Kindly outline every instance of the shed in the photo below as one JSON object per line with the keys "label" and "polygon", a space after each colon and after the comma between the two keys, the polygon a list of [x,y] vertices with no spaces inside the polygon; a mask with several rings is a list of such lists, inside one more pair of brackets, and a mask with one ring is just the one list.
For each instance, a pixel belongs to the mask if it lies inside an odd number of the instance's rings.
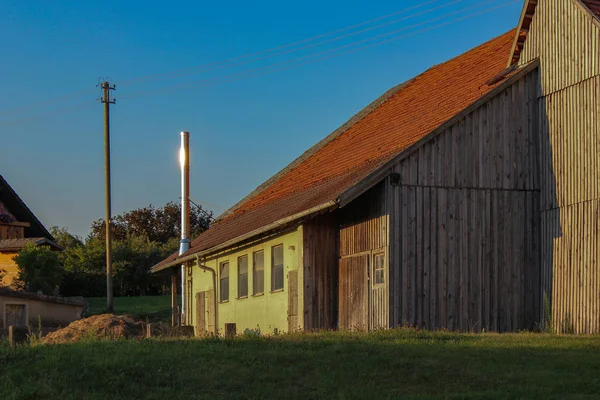
{"label": "shed", "polygon": [[53,296],[48,296],[40,294],[16,291],[6,288],[0,288],[0,320],[4,329],[6,329],[10,326],[19,327],[37,327],[39,322],[44,327],[52,327],[65,326],[72,322],[81,318],[86,306],[86,302],[81,299],[75,299]]}

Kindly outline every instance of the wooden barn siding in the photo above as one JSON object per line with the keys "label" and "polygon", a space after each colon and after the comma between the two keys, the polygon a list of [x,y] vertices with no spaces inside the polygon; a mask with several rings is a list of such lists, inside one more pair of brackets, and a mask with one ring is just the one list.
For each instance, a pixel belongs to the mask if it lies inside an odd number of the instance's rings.
{"label": "wooden barn siding", "polygon": [[[343,208],[338,211],[340,224],[339,233],[339,240],[340,258],[351,257],[361,254],[368,253],[368,263],[371,273],[373,269],[373,255],[381,252],[385,253],[385,286],[373,286],[374,276],[368,283],[368,288],[371,308],[368,313],[369,328],[389,328],[389,264],[388,215],[386,199],[387,195],[387,186],[385,181],[375,186]],[[346,294],[343,289],[352,290],[340,283],[340,297]],[[340,321],[344,318],[349,318],[341,315],[343,310],[340,310]]]}
{"label": "wooden barn siding", "polygon": [[386,247],[388,242],[387,221],[387,213],[385,201],[385,184],[382,182],[371,189],[362,195],[345,207],[339,210],[340,236],[340,257],[343,257]]}
{"label": "wooden barn siding", "polygon": [[397,164],[392,171],[400,174],[401,184],[390,188],[390,306],[392,327],[406,323],[430,329],[446,328],[460,330],[493,330],[504,331],[532,328],[539,319],[540,300],[539,183],[537,97],[538,72],[532,71]]}
{"label": "wooden barn siding", "polygon": [[529,30],[520,58],[519,63],[523,64],[540,57],[542,93],[546,95],[568,87],[589,78],[600,74],[600,59],[598,51],[600,47],[600,23],[594,22],[594,18],[582,8],[575,3],[579,0],[539,0]]}
{"label": "wooden barn siding", "polygon": [[542,228],[543,292],[551,303],[554,330],[562,332],[585,333],[600,333],[600,238],[598,205],[600,194],[600,78],[596,76],[539,99],[543,114],[541,134],[542,139],[542,203]]}
{"label": "wooden barn siding", "polygon": [[337,244],[338,239],[335,213],[325,213],[304,222],[303,227],[304,299],[304,329],[308,330],[319,329],[334,329],[337,325],[337,295],[338,265]]}
{"label": "wooden barn siding", "polygon": [[539,103],[540,112],[541,192],[542,292],[550,303],[554,330],[562,332],[587,333],[600,333],[600,232],[598,226],[598,203],[600,195],[600,54],[600,24],[572,0],[539,0],[519,62],[523,64],[536,58],[540,58],[541,84]]}

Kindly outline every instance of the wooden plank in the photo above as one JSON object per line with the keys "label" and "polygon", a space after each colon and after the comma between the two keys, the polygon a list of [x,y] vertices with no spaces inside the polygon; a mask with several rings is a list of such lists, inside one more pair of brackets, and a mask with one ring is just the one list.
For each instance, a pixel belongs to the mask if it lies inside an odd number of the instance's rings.
{"label": "wooden plank", "polygon": [[196,311],[195,309],[196,317],[196,335],[199,336],[206,332],[206,305],[205,307],[206,299],[206,292],[202,291],[203,292],[197,292],[195,296],[196,298]]}
{"label": "wooden plank", "polygon": [[423,215],[422,222],[422,235],[423,239],[421,244],[422,248],[422,282],[421,284],[422,290],[421,303],[422,301],[421,316],[421,325],[426,329],[430,329],[430,292],[431,250],[431,208],[430,189],[428,187],[423,188],[422,197],[422,207],[421,211]]}
{"label": "wooden plank", "polygon": [[415,288],[414,292],[415,302],[415,326],[423,327],[424,286],[423,288],[424,276],[424,228],[423,189],[422,187],[415,187],[415,194],[416,212],[415,217],[416,239],[415,262]]}
{"label": "wooden plank", "polygon": [[448,241],[447,231],[449,220],[449,215],[447,207],[447,189],[438,188],[436,191],[438,202],[438,225],[437,262],[438,272],[437,276],[438,290],[438,298],[436,324],[436,328],[448,328],[447,319],[447,290],[448,268],[448,249],[447,245]]}
{"label": "wooden plank", "polygon": [[435,188],[430,188],[430,208],[431,212],[430,217],[430,227],[429,231],[430,237],[430,253],[429,280],[430,278],[429,293],[430,304],[429,311],[429,328],[434,329],[438,328],[437,321],[438,298],[440,294],[438,290],[438,275],[439,271],[438,252],[438,236],[439,226],[438,217],[437,192]]}
{"label": "wooden plank", "polygon": [[299,308],[298,305],[298,270],[292,270],[288,272],[288,332],[293,332],[299,330],[300,328],[298,321]]}

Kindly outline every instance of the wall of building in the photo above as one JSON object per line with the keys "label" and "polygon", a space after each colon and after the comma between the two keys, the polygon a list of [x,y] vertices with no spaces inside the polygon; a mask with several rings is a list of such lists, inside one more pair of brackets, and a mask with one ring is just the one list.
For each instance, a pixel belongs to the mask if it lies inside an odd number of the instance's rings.
{"label": "wall of building", "polygon": [[[275,331],[284,332],[303,327],[303,294],[301,283],[303,278],[302,263],[302,227],[298,227],[276,236],[267,238],[203,260],[202,264],[211,269],[218,271],[220,263],[229,261],[229,301],[219,302],[219,272],[216,277],[217,287],[216,295],[218,308],[217,315],[218,332],[223,335],[225,323],[236,323],[237,333],[243,333],[245,329],[259,329],[264,334],[271,334]],[[197,332],[204,331],[214,332],[214,314],[212,307],[213,273],[200,269],[195,262],[191,268],[192,303],[188,305],[188,313],[191,317],[191,323],[197,327]],[[272,246],[283,244],[284,276],[284,290],[271,291]],[[264,295],[253,295],[252,253],[264,250]],[[248,255],[248,297],[238,299],[238,257]],[[203,316],[198,314],[197,304],[204,304],[204,327],[199,327],[199,321]],[[203,299],[198,300],[197,293],[203,293]],[[290,302],[290,294],[298,297]],[[288,306],[292,303],[292,309]],[[298,327],[293,328],[297,323]]]}
{"label": "wall of building", "polygon": [[9,286],[16,277],[18,272],[18,267],[14,261],[13,262],[13,257],[18,254],[15,252],[0,252],[0,268],[6,271],[4,278],[0,282],[0,286]]}
{"label": "wall of building", "polygon": [[[342,329],[366,328],[373,329],[387,328],[389,324],[389,294],[388,261],[389,240],[388,227],[389,222],[386,200],[386,186],[383,181],[360,196],[345,207],[338,210],[340,227],[339,240],[340,265],[339,304],[339,324]],[[380,281],[376,281],[375,263],[381,262],[379,257],[383,257],[383,277],[377,277]]]}
{"label": "wall of building", "polygon": [[540,317],[539,206],[537,103],[538,71],[534,70],[513,83],[405,157],[390,171],[399,175],[399,182],[389,186],[390,235],[390,325],[395,326],[406,324],[432,329],[447,329],[467,331],[511,331],[534,328]]}
{"label": "wall of building", "polygon": [[305,330],[324,329],[337,329],[338,321],[338,225],[336,214],[332,213],[325,213],[303,222],[303,270],[304,284],[303,288],[304,294],[304,326]]}
{"label": "wall of building", "polygon": [[538,100],[540,112],[541,172],[541,199],[542,275],[543,294],[550,304],[553,324],[556,331],[581,333],[600,333],[600,222],[600,83],[600,22],[584,10],[577,0],[539,0],[519,61],[522,65],[536,58],[540,58],[541,88]]}
{"label": "wall of building", "polygon": [[81,318],[81,314],[83,310],[83,306],[65,304],[61,304],[39,300],[28,299],[3,295],[0,295],[0,322],[4,328],[9,328],[5,323],[5,306],[8,304],[20,304],[25,305],[26,314],[29,326],[38,327],[38,318],[41,322],[42,326],[46,327],[65,326],[72,322]]}

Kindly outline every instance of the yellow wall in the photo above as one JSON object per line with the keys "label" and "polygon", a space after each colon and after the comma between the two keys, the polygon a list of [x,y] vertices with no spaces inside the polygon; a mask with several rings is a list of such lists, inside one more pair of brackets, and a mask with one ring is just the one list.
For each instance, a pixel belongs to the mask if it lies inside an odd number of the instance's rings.
{"label": "yellow wall", "polygon": [[[303,312],[302,269],[298,267],[302,264],[302,227],[294,230],[230,252],[203,261],[204,265],[217,271],[217,288],[219,284],[218,266],[223,262],[229,261],[229,301],[218,304],[218,328],[219,334],[223,334],[225,323],[236,323],[237,334],[241,334],[246,329],[255,329],[259,328],[262,334],[272,334],[276,328],[279,332],[288,332],[288,272],[298,269],[298,326],[303,326]],[[192,315],[192,324],[196,327],[196,293],[210,290],[213,286],[211,273],[201,269],[195,262],[192,268],[192,295],[187,297],[192,299],[192,304],[188,306],[188,315]],[[284,290],[271,293],[271,247],[283,243],[284,265]],[[253,296],[252,253],[264,249],[264,295]],[[238,275],[237,261],[239,256],[248,255],[248,298],[237,299],[238,287],[237,279]],[[217,290],[217,302],[220,297]]]}
{"label": "yellow wall", "polygon": [[18,254],[15,252],[0,252],[0,269],[6,270],[6,274],[3,280],[0,281],[0,286],[9,286],[16,277],[18,272],[18,268],[16,264],[12,258]]}

